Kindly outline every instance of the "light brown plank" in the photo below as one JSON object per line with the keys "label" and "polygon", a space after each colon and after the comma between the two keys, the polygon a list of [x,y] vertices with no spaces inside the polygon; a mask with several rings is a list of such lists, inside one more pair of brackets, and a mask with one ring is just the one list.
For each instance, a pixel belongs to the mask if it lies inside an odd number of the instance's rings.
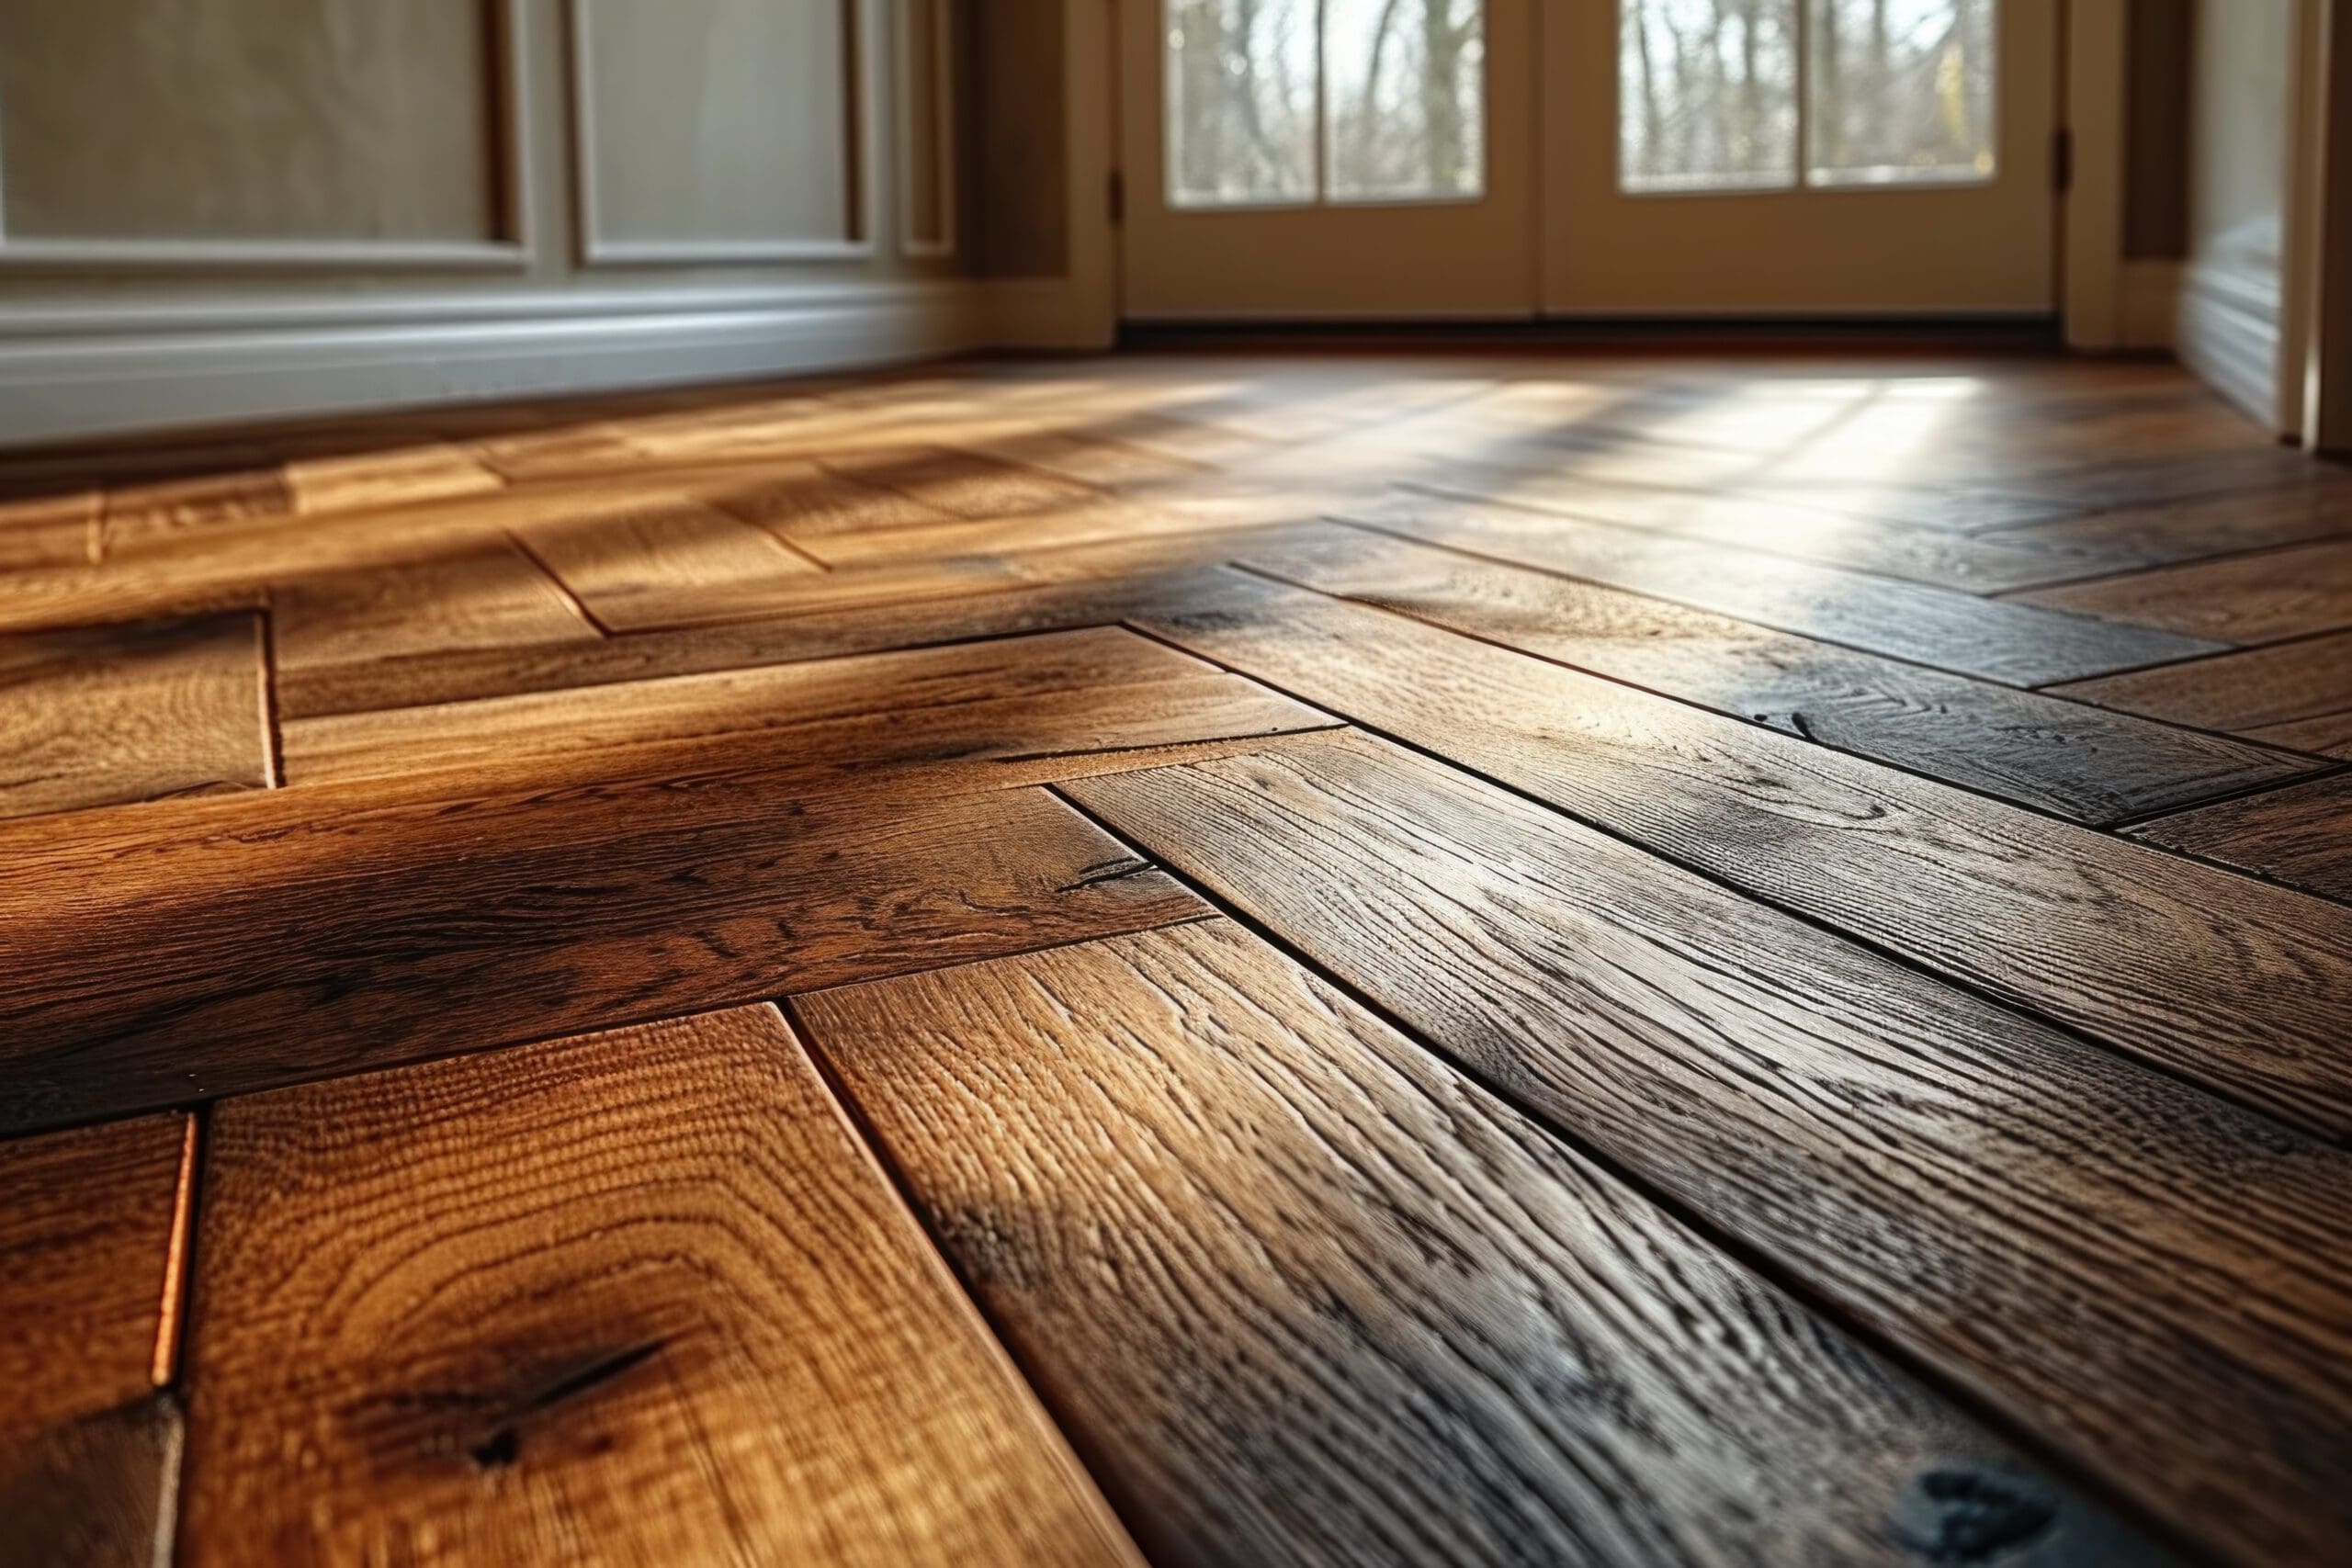
{"label": "light brown plank", "polygon": [[0,1144],[0,1559],[12,1564],[141,1568],[160,1560],[159,1540],[167,1542],[179,1436],[176,1412],[155,1393],[159,1375],[169,1375],[178,1304],[173,1267],[190,1126],[187,1117],[173,1113]]}
{"label": "light brown plank", "polygon": [[1123,1498],[1140,1543],[1167,1561],[1353,1564],[1521,1562],[1833,1563],[1929,1559],[1980,1501],[2005,1551],[2049,1563],[2106,1550],[2159,1557],[1972,1423],[1228,921],[1213,922],[798,998],[813,1039],[869,1120],[927,1220],[1083,1452]]}
{"label": "light brown plank", "polygon": [[185,620],[0,637],[0,816],[28,816],[175,795],[266,787],[271,773],[260,617],[250,614],[228,614]]}
{"label": "light brown plank", "polygon": [[921,739],[943,753],[974,756],[1127,747],[1312,727],[1329,721],[1299,704],[1121,629],[1096,627],[1062,633],[363,714],[289,721],[283,728],[288,778],[298,783],[328,782],[433,768],[511,768],[527,760],[582,756],[623,744],[744,735],[766,737],[770,748],[828,731],[862,733],[873,760],[901,754]]}
{"label": "light brown plank", "polygon": [[1363,606],[1269,585],[1259,606],[1151,617],[1148,624],[1175,641],[1346,716],[1534,795],[1593,824],[2334,1137],[2352,1129],[2352,911],[2209,867]]}
{"label": "light brown plank", "polygon": [[1118,1528],[771,1008],[761,1007],[232,1101],[216,1114],[196,1294],[206,1337],[191,1391],[184,1563],[731,1562],[1123,1564],[1137,1561]]}
{"label": "light brown plank", "polygon": [[2219,1105],[2199,1091],[1922,976],[1494,787],[1377,741],[1327,741],[1074,783],[1067,790],[1116,831],[1284,936],[1544,1122],[1583,1140],[1734,1235],[2189,1536],[2249,1562],[2328,1562],[2352,1551],[2352,1517],[2338,1480],[2352,1459],[2352,1156]]}
{"label": "light brown plank", "polygon": [[[431,1057],[451,1052],[758,1000],[797,987],[830,984],[1198,918],[1204,906],[1055,799],[1035,790],[950,793],[932,778],[928,802],[771,779],[674,773],[637,788],[555,789],[369,808],[274,831],[234,821],[203,840],[105,842],[26,868],[2,894],[6,922],[26,933],[0,983],[0,1131],[21,1130]],[[72,907],[73,922],[26,920],[26,915]]]}
{"label": "light brown plank", "polygon": [[601,635],[543,569],[504,538],[451,546],[425,559],[307,576],[275,589],[272,595],[277,656],[282,669],[297,670],[317,664],[387,658],[424,651],[588,641]]}
{"label": "light brown plank", "polygon": [[756,600],[778,585],[818,572],[816,563],[786,547],[775,536],[720,511],[692,502],[673,502],[618,513],[524,525],[514,531],[524,546],[561,582],[605,630],[622,632],[707,615],[708,600]]}

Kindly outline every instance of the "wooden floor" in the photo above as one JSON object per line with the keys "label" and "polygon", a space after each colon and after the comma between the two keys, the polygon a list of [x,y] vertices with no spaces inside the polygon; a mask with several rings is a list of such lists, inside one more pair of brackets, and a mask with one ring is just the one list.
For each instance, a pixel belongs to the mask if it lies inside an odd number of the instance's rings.
{"label": "wooden floor", "polygon": [[1159,355],[460,411],[0,461],[0,1563],[801,1563],[2344,1564],[2352,1538],[2352,475],[2272,446],[2171,367],[2043,360],[1517,355]]}

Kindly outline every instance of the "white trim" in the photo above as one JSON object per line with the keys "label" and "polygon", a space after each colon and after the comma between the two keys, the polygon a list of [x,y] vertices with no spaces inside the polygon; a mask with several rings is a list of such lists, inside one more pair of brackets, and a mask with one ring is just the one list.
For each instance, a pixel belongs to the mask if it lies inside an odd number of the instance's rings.
{"label": "white trim", "polygon": [[2182,269],[2175,340],[2177,355],[2188,367],[2271,431],[2280,430],[2278,390],[2283,296],[2274,260],[2269,272],[2239,269],[2213,261],[2192,261]]}
{"label": "white trim", "polygon": [[88,271],[341,269],[526,269],[536,257],[528,197],[532,186],[528,72],[523,39],[525,0],[484,0],[498,56],[490,73],[497,85],[491,152],[498,166],[501,236],[476,241],[439,241],[281,238],[235,239],[175,239],[55,236],[13,239],[5,232],[5,196],[0,194],[0,267]]}
{"label": "white trim", "polygon": [[[515,300],[481,300],[481,309],[431,317],[429,300],[395,307],[380,300],[338,321],[328,306],[282,308],[275,317],[249,307],[188,307],[175,327],[167,308],[84,312],[83,329],[0,344],[0,429],[11,444],[455,400],[703,381],[908,362],[962,351],[974,344],[972,288],[960,281],[941,280],[677,295],[628,301],[628,310],[602,309],[588,296],[565,313],[553,295],[532,301],[537,313],[516,310]],[[72,325],[72,312],[56,312],[51,327]]]}
{"label": "white trim", "polygon": [[842,145],[844,198],[841,236],[613,239],[602,233],[594,154],[595,101],[593,87],[593,0],[566,0],[565,76],[571,109],[567,118],[577,232],[574,258],[579,266],[695,266],[866,260],[876,254],[867,220],[875,206],[873,184],[873,77],[866,41],[874,34],[873,17],[865,0],[838,0],[842,26],[842,67],[846,105]]}
{"label": "white trim", "polygon": [[[919,81],[920,63],[914,58],[909,24],[912,0],[901,0],[892,17],[897,72],[898,147],[896,179],[899,195],[899,254],[906,259],[943,259],[957,254],[958,245],[956,181],[956,157],[953,0],[933,0],[937,19],[926,85]],[[934,161],[938,173],[937,239],[917,240],[911,160],[910,109],[918,91],[926,91],[933,98]]]}

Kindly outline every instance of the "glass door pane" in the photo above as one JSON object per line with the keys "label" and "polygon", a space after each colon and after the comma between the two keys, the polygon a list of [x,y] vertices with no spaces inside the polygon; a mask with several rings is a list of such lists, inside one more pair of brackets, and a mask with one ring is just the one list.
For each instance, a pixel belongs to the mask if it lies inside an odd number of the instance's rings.
{"label": "glass door pane", "polygon": [[1417,200],[1476,197],[1484,183],[1484,6],[1481,0],[1325,0],[1324,23],[1329,198],[1335,200]]}
{"label": "glass door pane", "polygon": [[1878,185],[1987,180],[1996,174],[1996,0],[1810,0],[1809,182],[1826,185]]}
{"label": "glass door pane", "polygon": [[1165,103],[1166,197],[1170,207],[1220,207],[1312,201],[1317,193],[1317,6],[1315,0],[1169,0],[1165,14]]}
{"label": "glass door pane", "polygon": [[1620,29],[1620,182],[1626,192],[1653,192],[1786,187],[1797,183],[1797,0],[1623,0]]}

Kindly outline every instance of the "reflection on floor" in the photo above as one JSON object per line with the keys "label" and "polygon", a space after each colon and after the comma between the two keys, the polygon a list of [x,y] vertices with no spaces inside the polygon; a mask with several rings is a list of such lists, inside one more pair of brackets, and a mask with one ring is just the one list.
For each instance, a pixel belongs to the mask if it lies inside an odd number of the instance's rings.
{"label": "reflection on floor", "polygon": [[2352,1561],[2352,477],[2271,446],[2168,367],[1996,360],[1148,356],[424,413],[0,463],[0,1019],[1,1559],[182,1562],[1527,1562],[2311,1563]]}

